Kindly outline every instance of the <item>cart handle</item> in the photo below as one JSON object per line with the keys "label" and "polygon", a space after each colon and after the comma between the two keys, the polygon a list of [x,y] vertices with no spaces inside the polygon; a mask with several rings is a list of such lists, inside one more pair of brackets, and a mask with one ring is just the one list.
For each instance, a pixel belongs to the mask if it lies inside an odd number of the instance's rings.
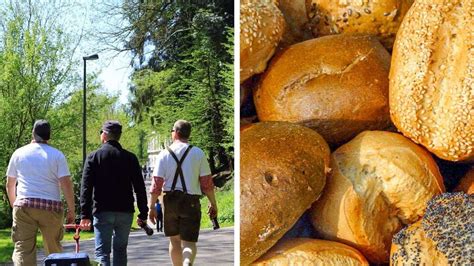
{"label": "cart handle", "polygon": [[79,224],[66,224],[65,223],[64,228],[69,229],[75,229],[76,231],[73,237],[73,238],[76,242],[76,254],[77,252],[78,254],[80,246],[79,248],[80,231],[81,229]]}

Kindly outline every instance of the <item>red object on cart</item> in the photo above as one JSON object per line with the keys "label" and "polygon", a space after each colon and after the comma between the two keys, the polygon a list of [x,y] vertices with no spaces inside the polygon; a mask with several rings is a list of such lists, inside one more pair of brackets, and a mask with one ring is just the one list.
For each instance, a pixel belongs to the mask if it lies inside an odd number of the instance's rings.
{"label": "red object on cart", "polygon": [[80,239],[80,230],[81,230],[79,225],[77,224],[67,224],[63,226],[65,227],[63,228],[68,229],[75,229],[76,231],[73,237],[73,238],[76,242],[76,253],[79,253],[80,247],[79,241]]}
{"label": "red object on cart", "polygon": [[44,261],[44,265],[48,266],[52,265],[63,266],[70,265],[85,266],[89,266],[90,264],[89,258],[87,253],[83,252],[79,252],[80,248],[79,242],[80,238],[80,226],[76,224],[67,224],[63,226],[66,229],[75,229],[76,231],[73,237],[76,243],[75,253],[54,253],[47,256]]}

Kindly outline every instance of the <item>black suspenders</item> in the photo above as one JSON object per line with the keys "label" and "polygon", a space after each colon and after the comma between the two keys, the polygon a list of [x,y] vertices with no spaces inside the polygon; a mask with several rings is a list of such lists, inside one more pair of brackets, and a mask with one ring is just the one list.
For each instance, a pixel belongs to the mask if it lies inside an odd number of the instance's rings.
{"label": "black suspenders", "polygon": [[181,159],[179,161],[175,153],[168,147],[166,147],[166,148],[177,164],[177,166],[172,185],[171,190],[172,191],[174,191],[176,186],[177,181],[179,176],[183,188],[183,192],[187,194],[187,191],[183,173],[182,168],[181,166],[188,153],[193,146],[189,145],[187,149],[185,151]]}

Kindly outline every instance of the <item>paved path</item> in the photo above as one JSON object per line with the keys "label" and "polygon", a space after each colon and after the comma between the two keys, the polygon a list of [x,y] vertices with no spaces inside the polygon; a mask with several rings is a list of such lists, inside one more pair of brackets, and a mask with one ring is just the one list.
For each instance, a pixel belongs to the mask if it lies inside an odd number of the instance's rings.
{"label": "paved path", "polygon": [[[232,227],[230,228],[222,228],[218,230],[214,230],[206,229],[201,231],[198,244],[197,242],[198,250],[195,265],[234,265],[234,231]],[[128,265],[171,265],[168,253],[168,239],[161,233],[155,234],[150,237],[147,236],[143,230],[135,231],[130,233],[128,248]],[[80,243],[81,252],[88,252],[90,259],[94,258],[94,240],[81,240]],[[75,252],[75,242],[63,242],[64,252]],[[41,249],[37,254],[38,261],[38,265],[41,265],[44,258],[44,253]]]}
{"label": "paved path", "polygon": [[[234,233],[233,226],[229,228],[222,228],[218,230],[213,230],[207,229],[201,230],[198,244],[197,242],[198,252],[195,261],[195,265],[234,265]],[[128,248],[128,265],[172,265],[168,253],[168,247],[169,245],[168,238],[164,237],[163,233],[155,233],[149,238],[143,230],[130,232]],[[81,239],[80,244],[80,251],[88,253],[91,260],[94,260],[94,239],[89,240]],[[64,252],[75,252],[75,242],[63,242]],[[37,256],[37,264],[42,266],[45,255],[43,250],[39,250]],[[151,183],[151,179],[146,179],[145,183],[148,192]],[[7,266],[12,264],[3,264]]]}

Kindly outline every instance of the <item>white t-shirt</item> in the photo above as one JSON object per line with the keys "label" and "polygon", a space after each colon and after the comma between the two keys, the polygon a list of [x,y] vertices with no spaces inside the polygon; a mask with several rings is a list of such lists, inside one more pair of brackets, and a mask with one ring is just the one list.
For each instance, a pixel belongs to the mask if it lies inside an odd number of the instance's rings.
{"label": "white t-shirt", "polygon": [[[189,194],[198,195],[202,194],[200,187],[199,178],[201,176],[206,176],[211,174],[208,162],[203,151],[194,145],[188,153],[181,166],[184,176],[187,192]],[[167,150],[163,150],[158,156],[157,160],[157,164],[153,172],[153,176],[163,177],[164,179],[163,191],[170,191],[171,189],[177,166],[176,162]],[[189,143],[175,142],[169,147],[176,155],[179,161],[181,159],[185,151],[189,147]],[[175,190],[179,190],[183,191],[181,182],[179,176],[176,185]]]}
{"label": "white t-shirt", "polygon": [[6,175],[17,179],[17,199],[28,198],[36,198],[60,201],[60,187],[59,180],[61,177],[70,176],[70,174],[65,157],[63,153],[47,144],[35,143],[31,143],[18,149],[13,153],[8,166]]}

